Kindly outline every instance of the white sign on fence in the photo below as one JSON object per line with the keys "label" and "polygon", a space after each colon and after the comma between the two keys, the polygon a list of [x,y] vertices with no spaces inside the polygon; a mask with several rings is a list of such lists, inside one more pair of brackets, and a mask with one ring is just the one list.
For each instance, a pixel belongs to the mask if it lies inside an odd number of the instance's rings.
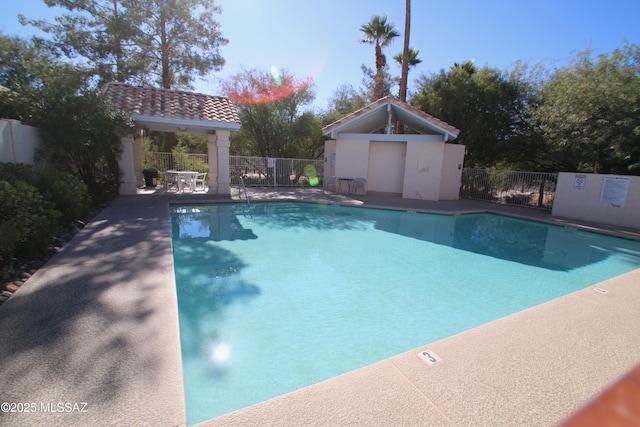
{"label": "white sign on fence", "polygon": [[267,166],[270,168],[274,168],[276,163],[276,159],[274,158],[268,158],[267,161]]}

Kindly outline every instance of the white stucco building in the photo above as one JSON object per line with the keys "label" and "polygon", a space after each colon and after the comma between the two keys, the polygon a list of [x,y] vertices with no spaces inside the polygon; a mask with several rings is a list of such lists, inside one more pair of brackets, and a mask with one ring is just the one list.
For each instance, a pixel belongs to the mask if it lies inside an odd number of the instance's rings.
{"label": "white stucco building", "polygon": [[[464,156],[465,146],[451,143],[460,134],[458,129],[391,96],[387,96],[323,128],[323,133],[330,138],[325,144],[325,178],[330,177],[366,180],[366,192],[400,196],[411,199],[440,200],[454,200],[458,199]],[[392,134],[379,132],[392,128],[398,122],[404,123],[405,132],[417,133]]]}

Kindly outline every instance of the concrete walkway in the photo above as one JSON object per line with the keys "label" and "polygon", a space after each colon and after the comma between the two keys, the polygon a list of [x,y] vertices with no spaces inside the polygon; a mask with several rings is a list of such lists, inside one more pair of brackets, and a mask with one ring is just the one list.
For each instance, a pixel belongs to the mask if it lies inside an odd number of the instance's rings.
{"label": "concrete walkway", "polygon": [[[0,402],[10,402],[13,412],[0,412],[0,426],[69,425],[181,426],[186,424],[168,205],[172,203],[229,202],[236,198],[201,195],[144,194],[117,198],[25,283],[19,291],[0,307]],[[407,353],[208,422],[203,425],[347,425],[546,426],[559,422],[640,362],[640,269],[598,285],[609,293],[597,293],[591,287],[544,304]],[[547,212],[469,201],[431,202],[369,196],[352,198],[315,191],[286,190],[282,191],[252,191],[251,200],[299,200],[449,213],[493,211],[568,225],[602,229],[607,232],[640,239],[640,233],[552,218]],[[431,366],[416,355],[426,348],[442,360]]]}

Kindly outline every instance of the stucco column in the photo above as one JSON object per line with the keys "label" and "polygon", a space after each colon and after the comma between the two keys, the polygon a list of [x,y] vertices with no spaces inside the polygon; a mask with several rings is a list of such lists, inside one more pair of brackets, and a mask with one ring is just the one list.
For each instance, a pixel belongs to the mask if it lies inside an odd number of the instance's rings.
{"label": "stucco column", "polygon": [[144,183],[142,171],[142,151],[143,129],[137,129],[133,142],[133,162],[135,178],[136,187],[140,187],[144,186]]}
{"label": "stucco column", "polygon": [[230,131],[224,130],[216,130],[217,140],[217,144],[218,178],[218,190],[217,194],[230,195],[230,172],[229,163]]}
{"label": "stucco column", "polygon": [[218,183],[217,182],[218,169],[217,152],[217,147],[216,145],[217,137],[215,133],[211,133],[207,135],[207,145],[208,159],[209,171],[208,175],[209,179],[208,188],[208,193],[213,194],[217,194]]}
{"label": "stucco column", "polygon": [[214,134],[208,134],[208,150],[209,172],[209,194],[230,195],[230,182],[229,161],[230,131],[222,130],[216,130]]}
{"label": "stucco column", "polygon": [[122,173],[121,182],[119,192],[121,194],[136,194],[136,176],[134,162],[134,138],[130,136],[121,138],[122,152],[119,159],[119,166]]}

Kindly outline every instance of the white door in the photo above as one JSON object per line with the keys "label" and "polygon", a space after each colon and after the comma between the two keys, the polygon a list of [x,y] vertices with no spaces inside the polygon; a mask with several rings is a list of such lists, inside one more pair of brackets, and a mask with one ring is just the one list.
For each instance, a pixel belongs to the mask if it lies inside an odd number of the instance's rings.
{"label": "white door", "polygon": [[370,145],[368,174],[367,181],[367,191],[402,194],[404,177],[407,146],[406,142],[386,142],[372,141]]}

